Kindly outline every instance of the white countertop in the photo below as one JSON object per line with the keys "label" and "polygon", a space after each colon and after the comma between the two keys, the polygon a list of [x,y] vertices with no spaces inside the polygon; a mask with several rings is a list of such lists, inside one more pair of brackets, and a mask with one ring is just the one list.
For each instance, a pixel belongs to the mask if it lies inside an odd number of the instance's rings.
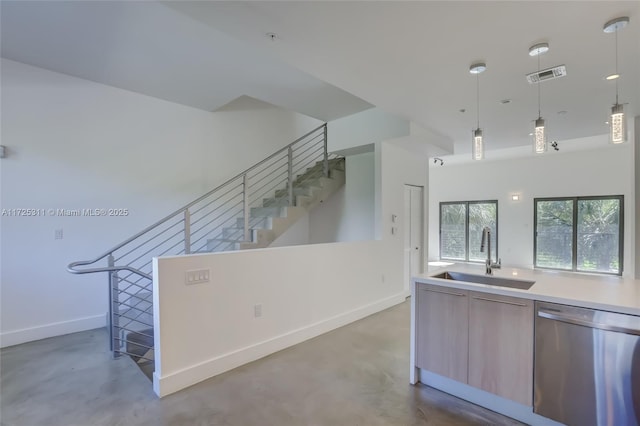
{"label": "white countertop", "polygon": [[479,275],[484,275],[484,265],[466,264],[455,264],[432,269],[426,273],[413,277],[413,282],[439,285],[448,287],[524,298],[590,308],[636,315],[640,315],[640,280],[612,276],[583,274],[554,271],[504,267],[500,269],[493,269],[493,275],[497,277],[522,280],[535,281],[534,285],[528,290],[523,290],[482,284],[478,284],[434,278],[431,277],[445,271],[460,272]]}

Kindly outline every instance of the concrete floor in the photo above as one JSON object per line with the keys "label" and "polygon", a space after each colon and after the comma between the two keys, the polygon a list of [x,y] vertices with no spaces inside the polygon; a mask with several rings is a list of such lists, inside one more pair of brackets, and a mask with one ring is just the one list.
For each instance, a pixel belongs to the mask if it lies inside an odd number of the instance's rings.
{"label": "concrete floor", "polygon": [[226,425],[240,426],[289,425],[516,425],[520,423],[423,385],[413,386],[408,384],[409,346],[409,302],[405,303],[201,383],[159,400],[153,392],[151,383],[128,357],[112,361],[107,348],[106,330],[96,330],[58,337],[7,348],[0,352],[1,364],[0,422],[2,426],[45,426]]}

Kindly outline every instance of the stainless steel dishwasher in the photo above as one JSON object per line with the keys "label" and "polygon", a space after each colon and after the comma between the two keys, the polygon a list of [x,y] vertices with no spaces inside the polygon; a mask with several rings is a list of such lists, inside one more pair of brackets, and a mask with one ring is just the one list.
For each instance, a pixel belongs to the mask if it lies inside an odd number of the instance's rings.
{"label": "stainless steel dishwasher", "polygon": [[534,379],[534,412],[570,426],[606,425],[611,426],[631,426],[640,424],[640,317],[536,301]]}

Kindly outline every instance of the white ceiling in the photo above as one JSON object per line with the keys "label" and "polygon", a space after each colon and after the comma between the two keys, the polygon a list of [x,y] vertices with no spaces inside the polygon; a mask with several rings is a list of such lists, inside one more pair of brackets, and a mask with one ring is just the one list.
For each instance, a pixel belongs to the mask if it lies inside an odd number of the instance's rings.
{"label": "white ceiling", "polygon": [[287,64],[259,47],[254,47],[173,10],[157,2],[119,1],[3,1],[1,5],[1,27],[2,57],[202,109],[212,111],[243,95],[249,96],[326,121],[371,108],[370,104]]}
{"label": "white ceiling", "polygon": [[[603,23],[618,16],[630,16],[631,22],[619,35],[620,99],[630,116],[640,114],[640,2],[636,1],[496,1],[388,2],[368,1],[234,2],[182,1],[158,3],[142,2],[2,2],[2,53],[5,57],[212,111],[242,93],[325,120],[367,108],[367,102],[412,120],[454,144],[456,154],[470,151],[470,135],[476,121],[475,78],[468,73],[469,64],[482,59],[489,67],[480,77],[481,115],[488,150],[527,145],[537,110],[537,88],[526,83],[525,75],[537,69],[537,60],[528,56],[528,47],[540,41],[548,42],[552,50],[541,57],[542,69],[565,63],[569,76],[542,83],[542,115],[547,121],[549,138],[560,141],[607,133],[606,119],[615,97],[615,83],[602,79],[614,70],[615,35],[602,32]],[[279,34],[276,43],[264,36],[268,31]],[[500,104],[502,99],[512,99],[510,104]]]}

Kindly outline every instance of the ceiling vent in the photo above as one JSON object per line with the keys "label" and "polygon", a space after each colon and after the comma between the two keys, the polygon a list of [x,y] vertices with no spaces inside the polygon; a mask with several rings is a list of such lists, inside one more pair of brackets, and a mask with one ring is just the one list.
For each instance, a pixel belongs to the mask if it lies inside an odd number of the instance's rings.
{"label": "ceiling vent", "polygon": [[565,65],[560,65],[554,67],[543,70],[538,71],[531,73],[526,76],[527,80],[530,84],[535,84],[544,81],[563,77],[567,75],[567,73]]}

